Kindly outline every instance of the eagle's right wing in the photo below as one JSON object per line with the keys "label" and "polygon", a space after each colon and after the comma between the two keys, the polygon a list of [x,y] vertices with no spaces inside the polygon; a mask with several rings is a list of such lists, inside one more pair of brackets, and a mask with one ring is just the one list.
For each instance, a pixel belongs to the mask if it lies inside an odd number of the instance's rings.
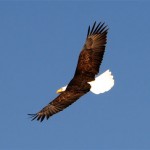
{"label": "eagle's right wing", "polygon": [[61,111],[73,103],[77,100],[87,92],[90,90],[84,91],[79,91],[71,90],[67,91],[66,89],[66,91],[62,93],[57,97],[41,110],[38,113],[34,114],[27,114],[30,115],[32,118],[32,120],[36,119],[41,121],[41,122],[45,119],[43,118],[47,118],[47,119],[53,115]]}

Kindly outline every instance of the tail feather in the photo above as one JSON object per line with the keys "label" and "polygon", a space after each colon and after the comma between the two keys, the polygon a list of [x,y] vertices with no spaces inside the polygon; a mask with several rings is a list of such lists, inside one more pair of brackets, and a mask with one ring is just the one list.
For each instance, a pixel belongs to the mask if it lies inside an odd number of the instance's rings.
{"label": "tail feather", "polygon": [[91,87],[90,91],[94,93],[95,94],[99,94],[109,91],[114,85],[114,81],[113,76],[109,70],[106,71],[102,74],[97,77],[96,77],[94,81],[88,83],[92,86]]}

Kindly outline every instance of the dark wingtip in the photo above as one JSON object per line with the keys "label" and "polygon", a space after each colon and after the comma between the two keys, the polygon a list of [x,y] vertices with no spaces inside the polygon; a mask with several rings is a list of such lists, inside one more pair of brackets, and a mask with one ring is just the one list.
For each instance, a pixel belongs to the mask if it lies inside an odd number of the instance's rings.
{"label": "dark wingtip", "polygon": [[90,25],[88,29],[87,38],[89,35],[96,34],[101,34],[108,31],[108,26],[104,24],[106,23],[104,21],[103,23],[101,22],[96,25],[96,20],[93,25],[91,31],[90,29]]}
{"label": "dark wingtip", "polygon": [[42,122],[44,120],[45,116],[46,115],[41,116],[37,114],[27,114],[30,116],[31,120],[32,121],[36,119],[38,121]]}
{"label": "dark wingtip", "polygon": [[89,36],[90,30],[90,26],[88,27],[87,38]]}
{"label": "dark wingtip", "polygon": [[92,34],[96,24],[96,21],[95,21],[91,30],[90,35]]}
{"label": "dark wingtip", "polygon": [[37,114],[28,114],[30,117],[32,122],[34,120],[39,116]]}

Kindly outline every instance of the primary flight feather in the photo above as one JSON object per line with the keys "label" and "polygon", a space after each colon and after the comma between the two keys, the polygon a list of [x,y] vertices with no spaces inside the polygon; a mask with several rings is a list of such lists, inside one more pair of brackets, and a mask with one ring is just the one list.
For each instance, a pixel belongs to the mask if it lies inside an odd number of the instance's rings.
{"label": "primary flight feather", "polygon": [[[98,85],[94,83],[105,83],[110,80],[106,80],[106,82],[105,81],[106,78],[100,78],[99,76],[99,80],[95,80],[95,75],[97,75],[98,74],[100,65],[102,61],[105,50],[105,48],[107,40],[107,34],[108,28],[103,24],[105,23],[99,23],[97,26],[95,21],[91,29],[89,25],[87,36],[85,43],[81,52],[79,56],[77,65],[74,76],[67,86],[66,85],[65,89],[60,91],[58,97],[57,97],[41,110],[38,113],[34,114],[28,114],[32,116],[32,120],[36,119],[42,122],[44,118],[48,119],[48,118],[57,113],[61,111],[76,101],[82,96],[88,92],[92,89],[91,86],[96,86]],[[104,91],[108,91],[114,84],[114,81],[111,75],[107,73],[107,79],[111,77],[110,82],[111,80],[111,87],[110,84],[105,84],[106,86]],[[102,81],[103,79],[103,82],[96,82],[98,81]],[[98,94],[101,92],[97,93]]]}

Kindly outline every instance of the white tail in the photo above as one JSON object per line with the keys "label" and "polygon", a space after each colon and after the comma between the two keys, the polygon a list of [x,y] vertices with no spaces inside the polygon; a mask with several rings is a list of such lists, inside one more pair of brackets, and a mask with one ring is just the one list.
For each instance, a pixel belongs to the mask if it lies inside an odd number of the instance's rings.
{"label": "white tail", "polygon": [[88,83],[92,86],[91,87],[90,91],[94,93],[94,94],[98,94],[103,93],[110,90],[114,85],[114,81],[113,76],[109,70],[106,71],[102,74],[95,78],[95,80]]}
{"label": "white tail", "polygon": [[[95,94],[98,94],[103,93],[110,90],[114,85],[114,81],[113,76],[109,70],[106,71],[102,74],[96,77],[94,81],[88,82],[91,86],[91,87],[90,91]],[[58,90],[57,89],[57,93],[60,93],[66,90],[67,86],[67,85],[63,87]]]}

